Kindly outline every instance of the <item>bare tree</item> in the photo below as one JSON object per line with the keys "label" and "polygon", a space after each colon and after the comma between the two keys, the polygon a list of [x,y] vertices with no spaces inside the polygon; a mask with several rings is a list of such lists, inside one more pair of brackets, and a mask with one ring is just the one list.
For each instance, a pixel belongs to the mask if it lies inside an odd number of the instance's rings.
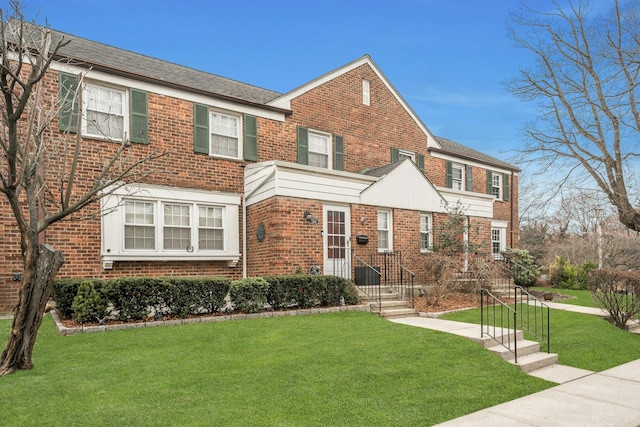
{"label": "bare tree", "polygon": [[[7,344],[0,356],[0,377],[19,369],[30,369],[32,365],[32,352],[54,278],[64,261],[63,255],[44,241],[44,231],[57,222],[71,218],[73,214],[91,205],[96,205],[100,198],[131,182],[143,181],[154,170],[147,163],[163,155],[149,148],[145,153],[136,152],[125,142],[106,142],[99,144],[83,144],[80,134],[81,113],[76,115],[78,133],[74,135],[67,133],[61,134],[50,126],[63,109],[81,105],[82,81],[68,99],[59,101],[46,94],[43,86],[53,61],[60,60],[59,50],[70,42],[62,38],[55,41],[49,28],[25,22],[19,1],[11,1],[9,14],[0,10],[0,78],[2,125],[0,132],[0,192],[5,196],[19,232],[23,266],[18,299]],[[78,177],[81,159],[100,158],[89,180]]]}
{"label": "bare tree", "polygon": [[529,69],[522,69],[519,77],[509,84],[510,91],[525,101],[537,102],[540,110],[539,120],[525,128],[528,144],[522,152],[524,159],[543,162],[546,179],[554,171],[562,171],[560,184],[574,178],[577,172],[584,183],[585,172],[613,205],[622,223],[630,229],[640,231],[640,214],[635,207],[633,166],[638,160],[638,138],[640,134],[640,112],[638,106],[640,79],[640,3],[635,0],[623,4],[615,0],[611,11],[605,14],[596,14],[580,1],[569,1],[566,8],[557,7],[551,12],[537,12],[525,6],[521,13],[511,13],[512,37],[518,45],[532,53],[535,59],[535,66]]}

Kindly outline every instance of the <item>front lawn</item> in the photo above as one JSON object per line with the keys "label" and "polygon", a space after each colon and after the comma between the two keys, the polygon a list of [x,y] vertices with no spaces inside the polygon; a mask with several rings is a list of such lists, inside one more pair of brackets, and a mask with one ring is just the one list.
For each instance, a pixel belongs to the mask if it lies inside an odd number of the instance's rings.
{"label": "front lawn", "polygon": [[[370,313],[345,312],[307,316],[298,316],[125,330],[62,337],[58,336],[50,316],[45,319],[35,349],[33,370],[19,372],[0,379],[0,417],[3,426],[74,425],[108,426],[153,425],[322,426],[402,426],[431,425],[545,389],[554,384],[527,375],[475,344],[462,338],[434,331],[391,323]],[[10,321],[0,321],[0,336],[6,337]]]}
{"label": "front lawn", "polygon": [[552,288],[534,287],[530,289],[545,292],[552,292],[557,293],[563,295],[567,295],[570,297],[562,300],[554,301],[555,302],[588,307],[597,307],[593,299],[590,291],[586,290],[580,290],[562,289]]}
{"label": "front lawn", "polygon": [[[599,316],[552,309],[550,313],[550,341],[551,352],[559,355],[558,363],[579,368],[595,371],[602,371],[637,359],[640,355],[640,335],[633,334],[619,329]],[[474,323],[480,323],[480,308],[466,311],[450,313],[442,317],[443,319]]]}

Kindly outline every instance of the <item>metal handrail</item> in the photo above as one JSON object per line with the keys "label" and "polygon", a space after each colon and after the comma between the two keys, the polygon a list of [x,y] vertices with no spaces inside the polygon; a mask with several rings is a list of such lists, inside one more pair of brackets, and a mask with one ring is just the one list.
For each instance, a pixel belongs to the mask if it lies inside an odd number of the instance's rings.
{"label": "metal handrail", "polygon": [[542,342],[546,342],[547,350],[548,354],[550,351],[550,307],[520,286],[514,284],[514,301],[516,312],[519,312],[520,327]]}
{"label": "metal handrail", "polygon": [[[356,255],[355,252],[352,252],[354,259],[362,265],[357,265],[358,267],[362,266],[367,268],[367,271],[374,276],[377,275],[378,280],[376,280],[377,284],[365,284],[367,285],[356,284],[361,291],[365,293],[368,297],[375,298],[377,293],[377,301],[379,312],[383,311],[382,310],[381,285],[381,272],[377,269],[369,264],[361,258]],[[370,292],[376,290],[378,292]]]}
{"label": "metal handrail", "polygon": [[[515,363],[518,363],[517,333],[517,314],[516,310],[505,303],[495,296],[486,288],[480,289],[481,309],[481,337],[487,335],[495,340],[513,354],[515,359]],[[505,341],[505,325],[507,332]],[[500,331],[498,335],[498,323]],[[511,330],[513,330],[513,340],[512,337]]]}

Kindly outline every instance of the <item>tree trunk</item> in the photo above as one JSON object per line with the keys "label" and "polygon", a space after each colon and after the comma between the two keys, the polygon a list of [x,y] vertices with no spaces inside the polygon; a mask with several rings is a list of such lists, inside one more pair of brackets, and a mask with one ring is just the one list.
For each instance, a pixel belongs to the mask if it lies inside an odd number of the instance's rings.
{"label": "tree trunk", "polygon": [[13,322],[7,344],[0,357],[0,376],[9,374],[18,369],[32,369],[32,352],[44,314],[46,304],[49,298],[54,278],[65,261],[61,251],[55,251],[50,245],[42,244],[33,249],[35,253],[33,257],[25,256],[25,260],[33,260],[25,265],[19,294],[19,301],[14,310]]}

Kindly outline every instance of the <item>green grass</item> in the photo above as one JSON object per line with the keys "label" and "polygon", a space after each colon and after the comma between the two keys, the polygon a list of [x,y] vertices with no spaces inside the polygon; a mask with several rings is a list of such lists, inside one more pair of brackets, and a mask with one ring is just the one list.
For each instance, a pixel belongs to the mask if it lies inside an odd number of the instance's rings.
{"label": "green grass", "polygon": [[[551,339],[550,345],[552,353],[558,353],[558,362],[561,364],[594,371],[601,371],[638,359],[640,355],[640,335],[634,334],[620,330],[599,316],[584,314],[552,309],[550,313]],[[444,319],[475,323],[480,323],[480,309],[474,309],[465,311],[452,313],[443,316]]]}
{"label": "green grass", "polygon": [[[50,316],[44,320],[34,354],[34,369],[0,378],[0,419],[3,426],[48,425],[83,426],[177,425],[188,426],[228,425],[233,426],[402,426],[431,425],[545,389],[554,384],[527,375],[479,346],[459,337],[434,331],[391,323],[370,313],[347,312],[341,313],[248,320],[114,331],[63,337],[58,336]],[[0,336],[6,337],[10,322],[0,321]]]}
{"label": "green grass", "polygon": [[571,297],[563,300],[555,301],[553,302],[589,307],[597,307],[591,295],[591,292],[587,290],[576,290],[551,288],[536,287],[531,288],[531,289],[544,292],[549,291],[563,295],[567,295]]}

